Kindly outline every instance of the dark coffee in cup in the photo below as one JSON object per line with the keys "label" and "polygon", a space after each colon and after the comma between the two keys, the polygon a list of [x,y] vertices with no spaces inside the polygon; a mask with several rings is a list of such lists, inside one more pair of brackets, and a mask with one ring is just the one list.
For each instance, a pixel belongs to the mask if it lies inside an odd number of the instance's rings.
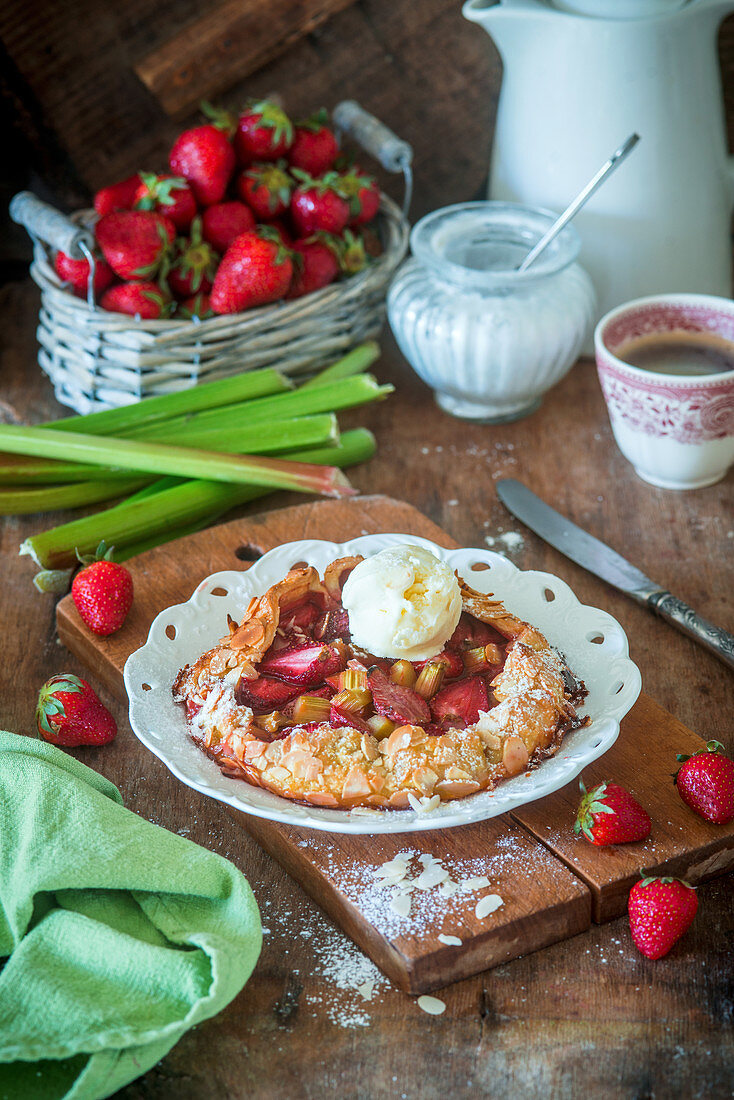
{"label": "dark coffee in cup", "polygon": [[734,344],[715,333],[676,331],[669,331],[638,336],[620,345],[615,351],[617,357],[632,366],[657,373],[684,376],[698,376],[722,373],[734,370]]}

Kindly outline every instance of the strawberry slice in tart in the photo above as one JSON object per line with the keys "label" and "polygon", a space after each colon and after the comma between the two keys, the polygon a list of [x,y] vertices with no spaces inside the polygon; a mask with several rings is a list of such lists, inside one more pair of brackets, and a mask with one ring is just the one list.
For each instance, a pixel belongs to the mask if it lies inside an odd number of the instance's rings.
{"label": "strawberry slice in tart", "polygon": [[229,777],[240,779],[296,801],[336,808],[407,809],[411,796],[452,800],[486,789],[537,764],[557,750],[565,734],[584,723],[575,710],[587,693],[560,655],[536,628],[516,618],[497,599],[475,591],[423,547],[394,547],[369,559],[345,558],[329,564],[322,579],[312,567],[295,568],[263,595],[251,600],[240,623],[229,620],[229,631],[219,644],[179,672],[173,687],[175,701],[185,704],[190,735]]}

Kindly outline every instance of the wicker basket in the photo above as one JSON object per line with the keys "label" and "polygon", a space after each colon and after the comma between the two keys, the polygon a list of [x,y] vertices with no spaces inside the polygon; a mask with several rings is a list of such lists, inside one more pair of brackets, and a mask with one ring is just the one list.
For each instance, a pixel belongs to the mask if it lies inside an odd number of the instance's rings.
{"label": "wicker basket", "polygon": [[[70,220],[24,192],[11,204],[11,215],[31,231],[35,245],[31,275],[42,291],[38,332],[40,366],[51,378],[59,401],[81,413],[130,403],[147,396],[183,389],[198,383],[265,366],[276,366],[290,375],[313,370],[334,360],[358,343],[378,335],[384,322],[386,288],[408,248],[409,225],[405,214],[384,194],[376,222],[383,248],[382,254],[357,275],[295,300],[204,320],[136,321],[125,315],[107,312],[74,296],[59,279],[53,267],[54,248],[79,256],[79,241],[90,240],[84,229],[95,212],[81,211]],[[386,167],[406,172],[406,203],[409,199],[410,147],[355,104],[345,102],[333,113],[336,120],[342,115],[341,129],[347,130]]]}

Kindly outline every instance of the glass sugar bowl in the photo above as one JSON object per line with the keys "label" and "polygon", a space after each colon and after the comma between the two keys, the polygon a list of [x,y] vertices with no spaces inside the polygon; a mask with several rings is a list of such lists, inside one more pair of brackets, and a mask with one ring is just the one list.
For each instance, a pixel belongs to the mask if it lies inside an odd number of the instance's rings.
{"label": "glass sugar bowl", "polygon": [[581,242],[574,228],[567,225],[526,273],[515,269],[556,218],[553,212],[513,203],[487,201],[465,203],[439,209],[417,222],[411,233],[412,258],[399,269],[388,293],[388,317],[400,350],[420,377],[434,389],[438,404],[452,415],[485,423],[501,423],[518,419],[538,409],[544,394],[570,370],[590,333],[597,305],[589,275],[575,262]]}

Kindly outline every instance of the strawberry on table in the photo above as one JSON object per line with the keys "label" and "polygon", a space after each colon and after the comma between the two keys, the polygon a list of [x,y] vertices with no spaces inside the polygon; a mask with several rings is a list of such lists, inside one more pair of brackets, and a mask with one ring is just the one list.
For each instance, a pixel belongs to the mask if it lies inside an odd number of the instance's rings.
{"label": "strawberry on table", "polygon": [[655,960],[665,956],[691,925],[697,912],[698,900],[695,891],[688,883],[670,878],[645,877],[634,885],[627,900],[631,935],[638,949],[649,959]]}
{"label": "strawberry on table", "polygon": [[37,727],[42,738],[53,744],[66,747],[75,747],[81,745],[102,745],[111,742],[118,732],[114,717],[100,701],[88,682],[72,674],[62,674],[49,679],[40,689],[36,712]]}
{"label": "strawberry on table", "polygon": [[350,171],[340,176],[340,189],[349,202],[350,210],[349,225],[363,225],[373,221],[378,212],[380,203],[380,194],[377,181],[362,170],[356,167]]}
{"label": "strawberry on table", "polygon": [[179,239],[176,243],[176,255],[166,276],[169,288],[177,298],[187,298],[200,291],[207,292],[211,290],[219,261],[219,257],[208,242],[202,240],[202,228],[201,219],[197,217],[192,221],[190,239]]}
{"label": "strawberry on table", "polygon": [[197,205],[192,191],[186,180],[181,176],[173,176],[169,174],[158,175],[153,173],[140,173],[141,183],[136,193],[133,208],[140,210],[156,211],[166,216],[179,231],[187,231],[197,213]]}
{"label": "strawberry on table", "polygon": [[99,304],[105,310],[139,317],[144,320],[162,319],[170,315],[173,303],[169,295],[165,293],[157,283],[146,281],[121,283],[110,288],[102,295]]}
{"label": "strawberry on table", "polygon": [[339,243],[336,238],[327,234],[319,234],[308,239],[295,241],[292,246],[294,257],[294,274],[293,281],[287,295],[288,299],[294,299],[329,285],[339,275]]}
{"label": "strawberry on table", "polygon": [[[86,299],[89,274],[89,263],[86,258],[74,259],[60,251],[55,255],[54,266],[56,271],[60,278],[70,284],[75,295]],[[101,258],[96,258],[93,285],[95,296],[101,294],[115,280],[115,275],[107,262]]]}
{"label": "strawberry on table", "polygon": [[676,774],[674,780],[681,798],[697,814],[714,824],[726,824],[734,820],[734,760],[724,755],[724,747],[719,741],[707,741],[706,751],[689,756],[678,754],[676,758],[682,765]]}
{"label": "strawberry on table", "polygon": [[265,222],[282,215],[288,210],[294,182],[287,172],[285,162],[281,160],[275,163],[254,164],[240,173],[237,178],[237,190],[243,202],[247,203],[256,216],[257,220]]}
{"label": "strawberry on table", "polygon": [[201,215],[203,239],[209,243],[218,254],[223,255],[234,239],[243,233],[255,229],[256,221],[254,214],[246,204],[236,200],[231,200],[215,204],[206,208]]}
{"label": "strawberry on table", "polygon": [[582,833],[594,845],[605,846],[642,840],[650,834],[651,820],[643,808],[626,789],[614,783],[605,782],[587,791],[582,779],[579,784],[583,796],[578,811],[573,831],[578,835]]}
{"label": "strawberry on table", "polygon": [[168,255],[175,236],[175,227],[166,217],[155,212],[139,211],[123,211],[109,214],[101,218],[95,229],[97,242],[105,258],[115,273],[123,279],[147,281],[156,275]]}
{"label": "strawberry on table", "polygon": [[95,211],[101,216],[118,211],[132,209],[141,180],[141,173],[137,173],[121,181],[103,188],[96,192],[93,202]]}
{"label": "strawberry on table", "polygon": [[321,109],[306,120],[296,123],[294,130],[294,139],[287,155],[288,162],[292,167],[301,169],[314,177],[321,176],[332,168],[339,152],[338,144],[334,133],[328,124],[328,115],[325,109]]}
{"label": "strawberry on table", "polygon": [[274,161],[284,156],[288,151],[293,141],[293,124],[280,106],[273,101],[264,100],[250,104],[239,118],[234,138],[234,145],[237,157],[241,164],[246,166],[256,161]]}
{"label": "strawberry on table", "polygon": [[210,298],[212,309],[219,314],[237,313],[248,308],[269,303],[283,298],[289,289],[293,274],[293,263],[288,252],[277,237],[273,240],[264,228],[254,232],[246,232],[235,239],[225,254],[218,268]]}
{"label": "strawberry on table", "polygon": [[212,122],[183,132],[173,145],[169,158],[169,165],[174,173],[185,178],[190,185],[197,203],[206,206],[218,203],[223,199],[236,165],[235,155],[230,139],[234,121],[224,112],[217,111],[206,104],[201,105],[212,118]]}
{"label": "strawberry on table", "polygon": [[293,174],[300,181],[292,196],[291,205],[291,217],[298,236],[303,238],[308,237],[319,231],[340,234],[347,224],[350,216],[350,205],[341,190],[341,179],[335,171],[317,179],[298,169],[294,169]]}
{"label": "strawberry on table", "polygon": [[133,582],[129,571],[123,566],[111,560],[114,547],[108,548],[101,542],[93,559],[80,558],[84,566],[74,578],[71,592],[73,601],[84,623],[97,635],[108,636],[122,627],[133,601]]}

